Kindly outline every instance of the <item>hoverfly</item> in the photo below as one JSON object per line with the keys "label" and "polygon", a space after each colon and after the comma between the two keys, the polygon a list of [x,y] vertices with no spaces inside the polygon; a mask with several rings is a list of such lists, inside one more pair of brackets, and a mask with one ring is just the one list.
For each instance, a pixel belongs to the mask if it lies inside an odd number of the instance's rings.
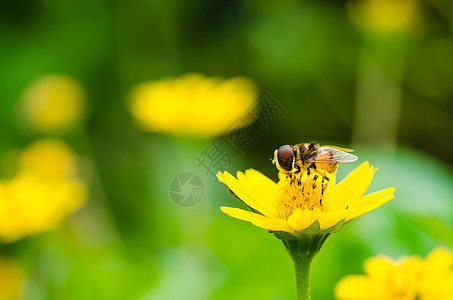
{"label": "hoverfly", "polygon": [[274,151],[274,157],[272,161],[280,172],[287,174],[297,174],[303,171],[307,170],[307,177],[309,177],[312,171],[316,172],[329,182],[329,178],[325,174],[325,172],[334,173],[338,167],[338,163],[355,162],[358,158],[358,157],[347,152],[352,152],[354,150],[332,146],[321,146],[316,143],[303,143],[292,146],[293,145],[285,145]]}

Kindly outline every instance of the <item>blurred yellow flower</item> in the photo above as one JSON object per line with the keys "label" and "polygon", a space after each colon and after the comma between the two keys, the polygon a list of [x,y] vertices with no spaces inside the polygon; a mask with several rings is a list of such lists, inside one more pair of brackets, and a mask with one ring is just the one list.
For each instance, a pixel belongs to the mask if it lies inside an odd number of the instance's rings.
{"label": "blurred yellow flower", "polygon": [[41,140],[29,146],[19,156],[19,172],[11,179],[0,180],[0,240],[6,242],[12,242],[27,235],[49,230],[54,228],[67,216],[81,206],[87,196],[87,190],[85,184],[77,178],[76,158],[67,145],[60,141],[54,140]]}
{"label": "blurred yellow flower", "polygon": [[65,75],[52,75],[40,78],[34,82],[28,87],[23,96],[22,109],[25,118],[34,130],[41,132],[52,132],[66,129],[75,123],[79,120],[83,111],[85,104],[85,93],[80,83],[73,78]]}
{"label": "blurred yellow flower", "polygon": [[77,168],[75,155],[67,145],[61,141],[52,139],[43,139],[45,140],[40,140],[27,147],[20,155],[19,162],[19,170],[22,172],[31,172],[39,174],[46,177],[71,177],[76,176]]}
{"label": "blurred yellow flower", "polygon": [[86,197],[86,189],[83,183],[75,179],[55,178],[44,178],[32,173],[28,173],[19,175],[10,180],[6,180],[0,181],[0,240],[7,242],[11,242],[19,239],[29,234],[37,233],[53,229],[68,215],[80,206],[84,201]]}
{"label": "blurred yellow flower", "polygon": [[225,80],[215,77],[210,78],[199,74],[189,74],[176,78],[171,78],[143,83],[134,88],[129,103],[129,109],[141,128],[146,131],[159,132],[176,135],[187,135],[203,137],[210,137],[218,135],[229,129],[249,124],[254,119],[246,112],[253,108],[257,95],[257,88],[251,80],[243,77],[236,77]]}
{"label": "blurred yellow flower", "polygon": [[353,0],[349,2],[349,13],[351,18],[357,26],[367,31],[380,32],[401,32],[409,29],[414,23],[418,13],[418,0]]}
{"label": "blurred yellow flower", "polygon": [[340,281],[335,288],[335,293],[338,300],[380,300],[384,299],[393,300],[449,300],[453,299],[453,256],[452,252],[442,248],[436,248],[424,260],[418,256],[402,257],[395,261],[385,256],[378,256],[367,260],[364,264],[364,268],[367,275],[351,275],[347,276]]}
{"label": "blurred yellow flower", "polygon": [[0,257],[0,300],[15,300],[19,298],[20,291],[23,280],[23,274],[21,270],[17,264],[10,260],[6,258]]}
{"label": "blurred yellow flower", "polygon": [[232,217],[250,222],[255,225],[269,230],[273,232],[286,232],[298,237],[304,234],[330,233],[339,231],[345,223],[381,205],[394,197],[394,188],[389,188],[363,196],[371,182],[375,169],[365,162],[354,170],[339,184],[335,185],[335,174],[326,173],[330,180],[330,184],[326,184],[321,176],[312,173],[308,179],[306,171],[298,175],[287,176],[281,173],[279,175],[280,179],[277,184],[259,172],[252,169],[237,173],[237,179],[228,173],[218,173],[219,180],[227,185],[232,192],[248,206],[252,208],[255,212],[246,211],[238,208],[222,207],[222,211]]}

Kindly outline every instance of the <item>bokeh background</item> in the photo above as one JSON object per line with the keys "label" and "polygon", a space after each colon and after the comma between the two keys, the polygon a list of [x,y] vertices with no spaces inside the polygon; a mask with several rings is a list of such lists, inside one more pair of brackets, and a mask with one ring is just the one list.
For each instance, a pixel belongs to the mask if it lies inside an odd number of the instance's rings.
{"label": "bokeh background", "polygon": [[[266,1],[152,1],[84,1],[4,0],[0,2],[0,126],[1,181],[0,186],[0,299],[295,299],[293,266],[281,242],[264,230],[222,214],[219,206],[242,206],[211,173],[255,168],[276,181],[278,173],[270,160],[275,149],[284,144],[313,141],[353,148],[360,161],[339,167],[340,179],[366,159],[379,168],[369,192],[392,186],[396,188],[396,197],[385,205],[357,219],[327,241],[313,265],[312,299],[333,299],[334,285],[345,275],[363,273],[362,263],[365,258],[383,253],[395,258],[401,255],[426,254],[438,244],[453,248],[453,139],[453,2],[446,0]],[[172,200],[172,179],[183,173],[196,175],[202,183],[202,195],[186,206]],[[226,140],[239,118],[248,134],[236,152]],[[199,161],[207,158],[214,145],[222,158],[205,168]],[[157,116],[172,124],[172,129],[143,124]],[[157,93],[162,104],[154,106],[145,101]],[[267,103],[279,108],[276,114],[269,117]],[[222,121],[223,125],[213,132],[207,130]],[[191,194],[187,186],[176,194]],[[160,91],[135,92],[141,87]],[[244,108],[237,110],[239,97]],[[146,110],[150,115],[136,116]]]}

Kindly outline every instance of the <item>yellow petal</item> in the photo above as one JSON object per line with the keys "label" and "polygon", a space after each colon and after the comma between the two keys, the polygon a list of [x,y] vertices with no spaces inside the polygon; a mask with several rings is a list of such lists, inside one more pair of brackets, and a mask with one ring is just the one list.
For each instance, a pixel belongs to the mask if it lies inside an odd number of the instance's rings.
{"label": "yellow petal", "polygon": [[431,252],[426,258],[425,273],[438,274],[446,273],[450,271],[453,264],[453,256],[452,252],[442,247],[438,247]]}
{"label": "yellow petal", "polygon": [[399,258],[398,263],[396,270],[397,270],[402,274],[398,277],[404,278],[402,277],[406,277],[412,278],[412,282],[418,282],[419,280],[419,275],[421,274],[424,263],[423,259],[419,256],[418,255],[415,255],[411,256],[404,256]]}
{"label": "yellow petal", "polygon": [[385,289],[379,282],[374,281],[369,278],[365,276],[357,275],[351,275],[345,277],[336,285],[335,289],[335,293],[336,299],[341,300],[383,300],[388,298],[384,297],[386,296]]}
{"label": "yellow petal", "polygon": [[291,226],[293,228],[297,231],[302,230],[308,227],[316,221],[321,213],[320,209],[316,207],[315,207],[313,211],[307,209],[303,210],[301,208],[297,208],[291,215],[288,219],[288,222]]}
{"label": "yellow petal", "polygon": [[388,279],[392,272],[394,267],[395,262],[389,257],[382,255],[380,255],[373,258],[367,259],[364,263],[364,270],[370,277],[383,282]]}
{"label": "yellow petal", "polygon": [[330,212],[322,213],[319,219],[321,230],[323,230],[331,227],[338,223],[340,221],[346,218],[349,213],[346,209],[342,209],[340,210],[332,211]]}
{"label": "yellow petal", "polygon": [[249,206],[255,209],[264,215],[277,218],[279,217],[279,215],[274,206],[273,206],[267,201],[263,201],[257,198],[256,194],[249,190],[248,186],[245,186],[234,177],[227,172],[222,173],[220,171],[217,175],[218,179],[225,184],[245,203]]}
{"label": "yellow petal", "polygon": [[245,186],[247,186],[249,190],[254,192],[259,200],[266,202],[272,205],[275,195],[277,191],[277,184],[273,181],[261,173],[253,169],[249,169],[244,172],[246,173],[238,172],[237,177],[239,182]]}
{"label": "yellow petal", "polygon": [[335,199],[339,206],[343,206],[347,201],[357,198],[361,196],[365,193],[369,186],[371,182],[373,176],[376,170],[372,165],[371,168],[367,160],[354,170],[339,183],[337,184],[331,192],[331,197]]}
{"label": "yellow petal", "polygon": [[260,172],[254,169],[247,169],[245,172],[246,175],[256,179],[258,181],[264,186],[272,186],[270,187],[275,188],[277,187],[277,183]]}
{"label": "yellow petal", "polygon": [[263,221],[267,219],[268,219],[268,217],[248,211],[243,210],[238,208],[225,207],[221,207],[221,210],[225,213],[231,217],[242,220],[250,222]]}
{"label": "yellow petal", "polygon": [[372,193],[349,202],[349,207],[350,213],[346,220],[350,220],[365,213],[374,209],[380,206],[393,198],[395,189],[393,188],[388,188],[386,189]]}
{"label": "yellow petal", "polygon": [[423,274],[425,275],[420,284],[421,295],[420,299],[452,300],[453,298],[453,273],[451,272],[448,274]]}
{"label": "yellow petal", "polygon": [[268,230],[275,231],[284,231],[293,234],[295,233],[294,229],[285,221],[281,219],[269,218],[265,216],[251,212],[236,208],[226,207],[221,207],[222,211],[227,214],[231,217],[250,222],[254,225]]}
{"label": "yellow petal", "polygon": [[263,221],[261,221],[253,222],[253,224],[259,227],[273,231],[284,231],[293,234],[295,234],[295,230],[285,221],[281,219],[271,218],[268,219]]}

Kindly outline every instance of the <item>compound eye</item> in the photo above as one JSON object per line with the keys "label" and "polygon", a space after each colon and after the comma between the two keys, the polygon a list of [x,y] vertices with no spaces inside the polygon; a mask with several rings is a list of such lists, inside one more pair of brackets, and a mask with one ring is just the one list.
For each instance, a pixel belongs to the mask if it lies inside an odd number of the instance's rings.
{"label": "compound eye", "polygon": [[281,168],[286,171],[290,171],[293,169],[294,165],[294,152],[292,146],[288,145],[283,145],[285,146],[282,146],[278,149],[277,154],[278,163]]}

